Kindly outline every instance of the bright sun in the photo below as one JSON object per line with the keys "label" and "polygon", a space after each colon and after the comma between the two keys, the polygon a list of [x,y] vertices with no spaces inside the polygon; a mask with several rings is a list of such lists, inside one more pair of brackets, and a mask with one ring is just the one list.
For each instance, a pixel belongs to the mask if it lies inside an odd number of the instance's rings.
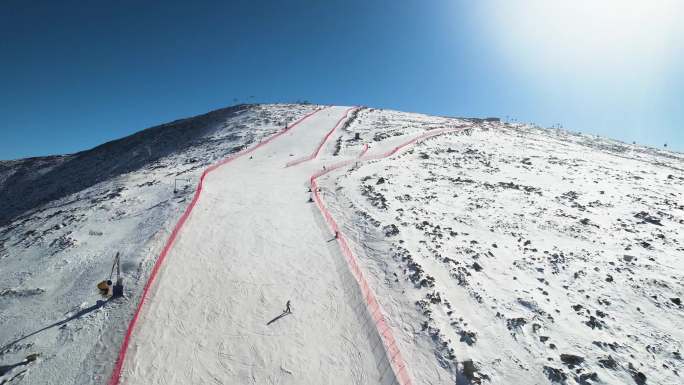
{"label": "bright sun", "polygon": [[526,65],[536,62],[544,66],[570,67],[575,70],[602,71],[625,67],[634,70],[653,70],[672,61],[675,56],[682,55],[684,38],[684,0],[577,0],[567,1],[527,0],[523,1],[482,1],[480,13],[484,32],[513,61]]}

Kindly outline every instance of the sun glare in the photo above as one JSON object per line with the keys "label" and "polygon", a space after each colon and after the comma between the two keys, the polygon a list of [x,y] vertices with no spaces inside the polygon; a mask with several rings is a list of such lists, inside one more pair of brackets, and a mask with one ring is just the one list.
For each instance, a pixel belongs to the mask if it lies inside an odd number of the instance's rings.
{"label": "sun glare", "polygon": [[486,27],[484,32],[498,49],[505,53],[509,60],[535,68],[584,70],[597,71],[621,68],[631,70],[655,70],[672,62],[677,55],[682,55],[682,42],[684,38],[684,2],[677,0],[582,0],[564,1],[529,0],[525,1],[486,1],[481,3],[482,25]]}

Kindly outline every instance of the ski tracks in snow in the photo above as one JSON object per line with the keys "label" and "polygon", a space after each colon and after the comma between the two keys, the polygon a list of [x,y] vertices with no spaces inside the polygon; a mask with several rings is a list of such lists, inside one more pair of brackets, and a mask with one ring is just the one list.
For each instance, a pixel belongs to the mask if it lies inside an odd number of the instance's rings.
{"label": "ski tracks in snow", "polygon": [[[336,163],[326,170],[315,172],[321,161],[316,158],[327,141],[353,109],[329,108],[295,128],[280,132],[278,143],[267,139],[268,147],[246,150],[251,156],[235,159],[227,169],[212,165],[205,185],[199,187],[193,202],[198,208],[185,218],[189,225],[173,234],[178,237],[172,249],[167,247],[170,261],[161,270],[160,279],[150,291],[154,298],[143,312],[131,353],[125,360],[122,382],[127,384],[222,383],[315,384],[358,384],[373,383],[410,385],[411,381],[387,320],[368,288],[357,283],[358,265],[346,266],[345,246],[341,256],[334,243],[346,246],[342,233],[336,242],[320,230],[326,226],[315,210],[308,210],[302,192],[303,182],[309,179],[315,189],[315,178],[333,170],[356,162],[390,156],[406,146],[448,131],[439,130],[421,135],[384,153],[367,155],[369,148],[366,143],[356,158]],[[288,163],[289,157],[313,147],[311,155]],[[293,314],[281,313],[287,300],[292,300]],[[316,136],[303,131],[320,130],[324,138],[317,143]],[[319,207],[325,210],[318,192],[314,191]],[[119,383],[116,372],[110,385]]]}
{"label": "ski tracks in snow", "polygon": [[[348,292],[351,276],[338,268],[342,258],[334,248],[326,247],[329,236],[322,233],[319,215],[309,208],[302,186],[315,166],[315,161],[284,169],[283,165],[292,154],[324,146],[318,135],[305,132],[313,130],[329,137],[344,119],[350,109],[330,108],[283,134],[279,140],[232,162],[230,167],[216,168],[207,176],[202,195],[168,255],[169,261],[160,270],[159,279],[150,291],[151,299],[142,312],[122,374],[122,383],[133,384],[215,383],[304,384],[350,384],[373,383],[381,376],[371,344],[355,310],[355,302]],[[292,301],[293,313],[280,316],[288,299]]]}

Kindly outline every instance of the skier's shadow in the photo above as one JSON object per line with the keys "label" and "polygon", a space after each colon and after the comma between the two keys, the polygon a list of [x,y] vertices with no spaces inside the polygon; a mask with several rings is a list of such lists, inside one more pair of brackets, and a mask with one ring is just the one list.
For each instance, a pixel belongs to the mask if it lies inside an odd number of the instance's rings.
{"label": "skier's shadow", "polygon": [[73,320],[78,319],[89,313],[102,307],[106,305],[113,298],[109,298],[106,300],[99,300],[93,305],[87,308],[83,309],[79,311],[73,315],[67,318],[49,325],[43,328],[33,332],[25,335],[15,340],[8,343],[0,348],[0,353],[5,351],[12,346],[17,343],[23,340],[39,333],[48,329],[62,325]]}
{"label": "skier's shadow", "polygon": [[10,371],[15,368],[21,366],[28,365],[29,362],[25,360],[18,363],[10,365],[2,366],[0,366],[0,376],[2,376]]}
{"label": "skier's shadow", "polygon": [[273,319],[268,322],[267,325],[268,326],[273,323],[286,316],[290,314],[291,314],[291,312],[285,311]]}
{"label": "skier's shadow", "polygon": [[[32,358],[30,354],[30,356],[28,356],[23,360],[15,364],[0,366],[0,376],[3,376],[11,371],[15,368],[28,365],[33,362],[34,362],[38,355],[39,354],[34,354]],[[22,373],[24,372],[19,372],[17,376]],[[1,384],[5,384],[4,380]],[[11,378],[10,381],[12,380]]]}

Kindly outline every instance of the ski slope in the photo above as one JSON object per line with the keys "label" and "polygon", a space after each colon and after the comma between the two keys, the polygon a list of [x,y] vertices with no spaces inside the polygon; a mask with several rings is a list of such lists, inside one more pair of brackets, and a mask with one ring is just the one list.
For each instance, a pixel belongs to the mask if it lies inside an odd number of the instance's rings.
{"label": "ski slope", "polygon": [[[236,106],[159,126],[82,153],[0,163],[0,194],[9,205],[0,210],[0,383],[4,385],[61,384],[494,384],[680,384],[683,372],[684,273],[681,259],[684,224],[684,155],[570,132],[486,119],[448,118],[380,109],[281,104]],[[103,302],[94,285],[108,274],[114,252],[122,251],[125,297]],[[293,313],[282,314],[288,300]]]}
{"label": "ski slope", "polygon": [[[333,235],[327,231],[315,206],[308,202],[307,186],[310,175],[320,166],[315,160],[292,167],[284,167],[293,155],[300,155],[316,148],[321,137],[346,114],[347,108],[334,107],[321,111],[273,142],[216,170],[205,179],[202,195],[167,257],[133,336],[120,380],[122,384],[238,383],[243,384],[343,384],[392,383],[392,372],[381,364],[383,352],[375,354],[360,312],[364,311],[356,294],[358,290],[340,255]],[[292,301],[292,313],[282,315],[287,300]]]}
{"label": "ski slope", "polygon": [[[265,140],[283,128],[284,122],[293,122],[319,108],[311,105],[281,104],[277,105],[238,105],[156,126],[79,153],[0,162],[0,383],[30,385],[105,384],[110,377],[126,326],[138,305],[142,289],[170,233],[192,199],[195,185],[206,167]],[[104,302],[95,287],[96,283],[109,276],[113,256],[118,251],[122,253],[122,270],[125,286],[125,297]],[[36,354],[39,358],[23,364],[28,356]]]}

